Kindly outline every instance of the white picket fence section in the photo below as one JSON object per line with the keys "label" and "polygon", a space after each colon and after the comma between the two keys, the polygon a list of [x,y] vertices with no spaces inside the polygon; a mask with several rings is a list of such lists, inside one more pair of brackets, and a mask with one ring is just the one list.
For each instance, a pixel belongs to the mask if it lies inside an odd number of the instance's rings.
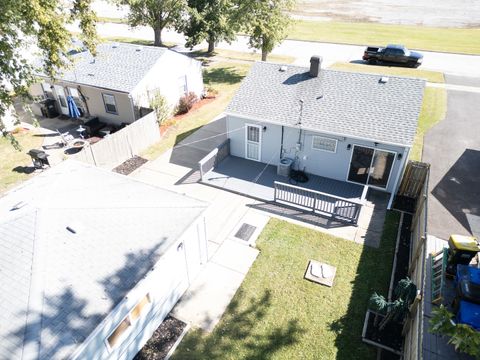
{"label": "white picket fence section", "polygon": [[157,142],[161,139],[160,130],[156,120],[155,112],[152,112],[122,129],[104,138],[100,141],[92,145],[85,147],[82,151],[70,157],[76,160],[88,163],[103,168],[111,169],[117,166]]}

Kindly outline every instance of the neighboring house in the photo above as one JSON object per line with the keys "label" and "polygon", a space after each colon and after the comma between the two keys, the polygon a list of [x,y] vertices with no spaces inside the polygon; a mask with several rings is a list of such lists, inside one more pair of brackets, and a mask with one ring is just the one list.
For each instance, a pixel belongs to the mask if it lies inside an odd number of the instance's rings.
{"label": "neighboring house", "polygon": [[207,248],[203,213],[207,205],[197,200],[94,167],[69,160],[36,176],[0,198],[0,308],[0,359],[131,359],[149,338],[191,283],[207,260]]}
{"label": "neighboring house", "polygon": [[419,113],[422,105],[424,81],[419,79],[396,77],[321,69],[321,58],[312,56],[310,69],[297,66],[256,62],[226,110],[228,135],[231,155],[277,166],[282,157],[294,160],[294,168],[313,174],[343,181],[364,184],[383,191],[394,192],[398,185],[415,137]]}
{"label": "neighboring house", "polygon": [[[65,115],[69,114],[66,98],[68,94],[72,96],[80,109],[85,115],[98,116],[101,121],[112,124],[131,123],[144,115],[142,110],[150,107],[150,99],[158,92],[165,96],[172,108],[177,104],[180,98],[189,92],[194,92],[199,98],[204,92],[201,62],[167,49],[150,46],[143,46],[109,42],[97,45],[97,54],[95,58],[84,48],[80,46],[70,52],[73,62],[71,67],[58,76],[58,80],[52,83],[50,79],[45,77],[43,81],[32,86],[30,92],[34,99],[39,100],[46,98],[55,99],[58,112]],[[37,115],[42,115],[37,105],[32,108]]]}

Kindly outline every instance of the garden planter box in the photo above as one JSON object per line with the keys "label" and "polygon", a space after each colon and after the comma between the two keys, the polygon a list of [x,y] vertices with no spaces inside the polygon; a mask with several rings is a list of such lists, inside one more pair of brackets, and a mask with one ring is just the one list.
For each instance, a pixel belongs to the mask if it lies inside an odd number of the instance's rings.
{"label": "garden planter box", "polygon": [[403,339],[402,334],[403,324],[396,322],[392,320],[381,330],[374,325],[375,317],[378,314],[378,325],[384,317],[384,316],[373,311],[367,309],[362,335],[362,341],[374,346],[390,351],[398,355],[402,354]]}

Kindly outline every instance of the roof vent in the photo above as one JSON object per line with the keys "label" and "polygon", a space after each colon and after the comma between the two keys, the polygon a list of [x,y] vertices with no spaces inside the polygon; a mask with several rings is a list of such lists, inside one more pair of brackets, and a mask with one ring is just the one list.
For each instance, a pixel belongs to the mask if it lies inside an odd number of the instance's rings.
{"label": "roof vent", "polygon": [[319,76],[321,71],[322,57],[320,56],[312,56],[310,60],[310,70],[309,72],[311,77],[317,77]]}
{"label": "roof vent", "polygon": [[94,75],[95,74],[91,73],[86,74],[91,77],[94,77]]}
{"label": "roof vent", "polygon": [[379,79],[379,83],[385,84],[383,83],[388,83],[389,79],[388,77],[383,76]]}
{"label": "roof vent", "polygon": [[27,204],[28,203],[21,201],[19,202],[15,204],[14,204],[10,210],[10,211],[14,211],[19,209],[27,205]]}
{"label": "roof vent", "polygon": [[143,47],[141,46],[137,46],[139,47],[136,47],[135,51],[138,52],[142,51],[143,49]]}
{"label": "roof vent", "polygon": [[119,46],[119,44],[115,42],[113,43],[112,44],[112,48],[118,48]]}
{"label": "roof vent", "polygon": [[281,72],[285,72],[287,69],[288,68],[284,65],[282,65],[281,67],[280,65],[279,71]]}

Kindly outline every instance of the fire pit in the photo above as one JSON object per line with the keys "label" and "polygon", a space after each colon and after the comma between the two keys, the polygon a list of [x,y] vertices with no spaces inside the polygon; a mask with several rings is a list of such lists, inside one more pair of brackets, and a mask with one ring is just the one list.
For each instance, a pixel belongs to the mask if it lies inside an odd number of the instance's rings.
{"label": "fire pit", "polygon": [[76,148],[80,148],[80,149],[84,147],[87,143],[86,141],[82,140],[74,140],[71,145],[72,147]]}
{"label": "fire pit", "polygon": [[70,147],[64,151],[64,154],[68,155],[72,155],[77,153],[81,151],[82,150],[84,146],[86,146],[88,142],[84,140],[80,139],[75,139],[70,143]]}

